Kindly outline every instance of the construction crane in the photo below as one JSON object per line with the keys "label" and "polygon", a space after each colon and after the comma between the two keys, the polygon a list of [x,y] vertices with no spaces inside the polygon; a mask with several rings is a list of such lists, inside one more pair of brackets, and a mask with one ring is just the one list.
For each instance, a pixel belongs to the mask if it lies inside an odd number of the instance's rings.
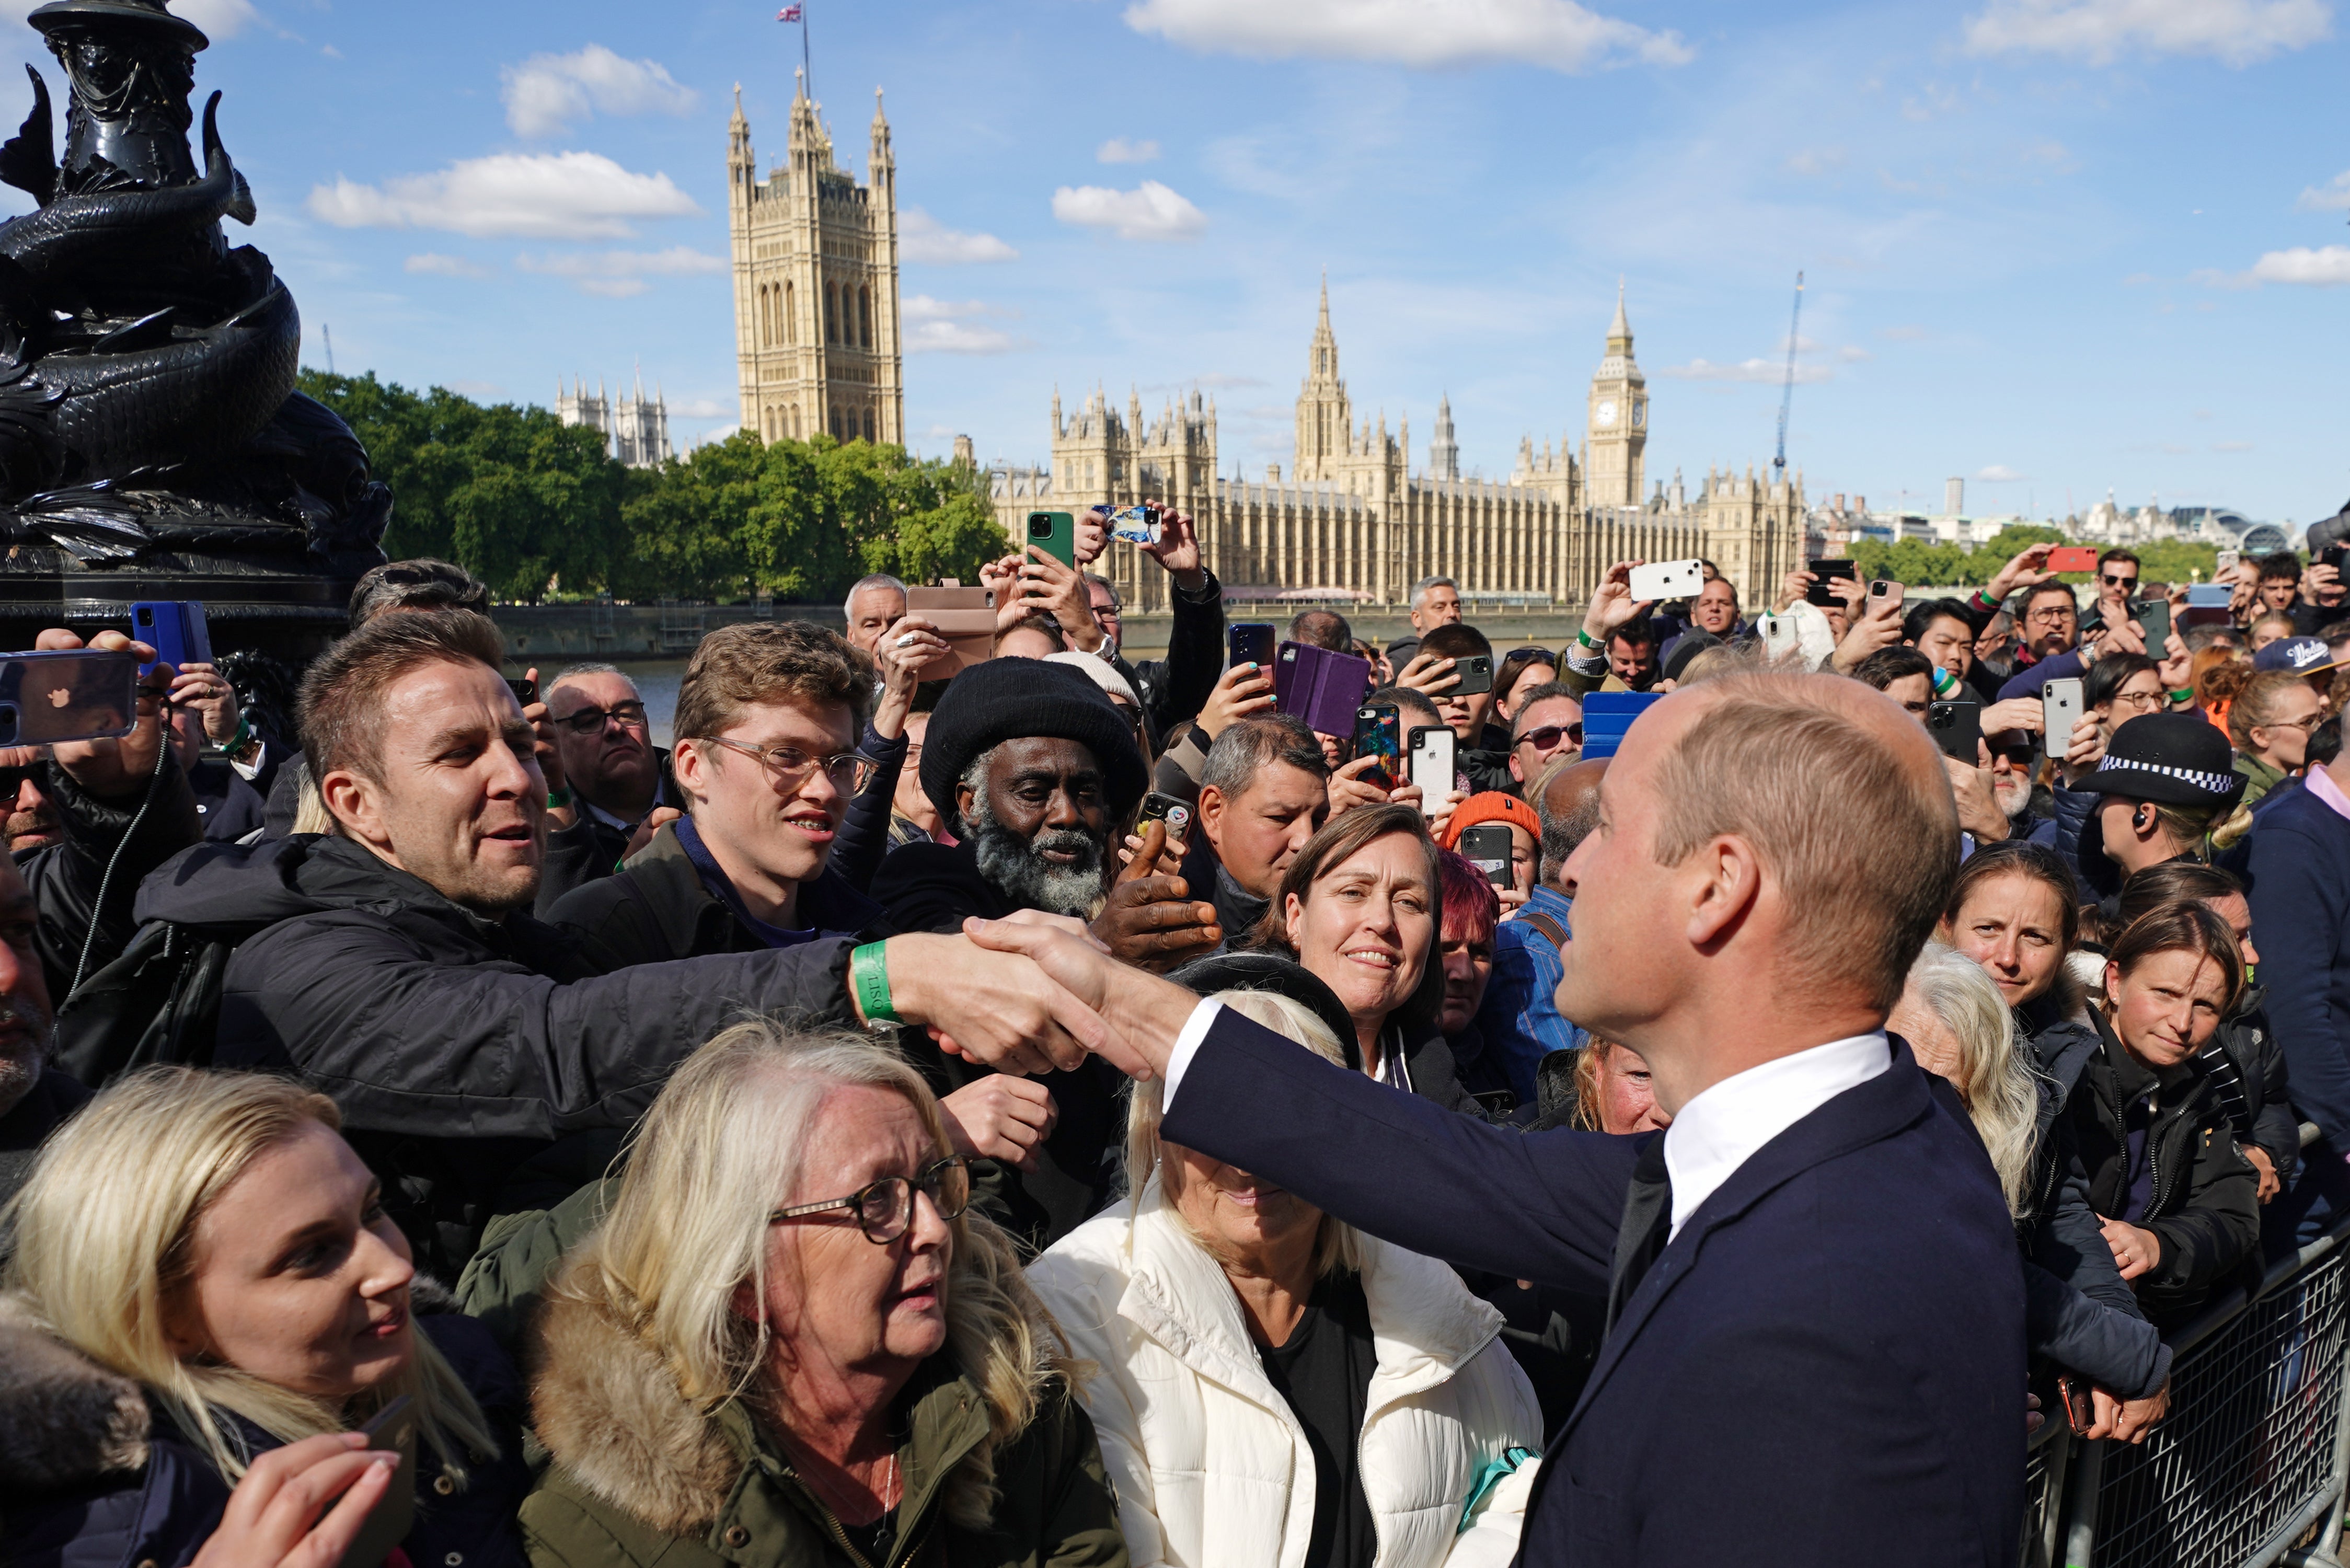
{"label": "construction crane", "polygon": [[1788,348],[1788,359],[1778,421],[1776,453],[1773,462],[1773,482],[1783,480],[1786,467],[1786,441],[1795,373],[1800,318],[1804,290],[1804,274],[1799,270],[1796,281]]}

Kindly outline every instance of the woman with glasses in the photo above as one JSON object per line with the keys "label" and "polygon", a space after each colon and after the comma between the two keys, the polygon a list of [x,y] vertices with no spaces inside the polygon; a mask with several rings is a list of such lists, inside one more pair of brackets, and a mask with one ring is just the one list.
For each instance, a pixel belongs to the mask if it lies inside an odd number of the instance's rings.
{"label": "woman with glasses", "polygon": [[2235,770],[2249,780],[2240,805],[2244,809],[2306,764],[2311,732],[2324,720],[2324,701],[2306,677],[2288,670],[2257,672],[2246,681],[2229,707],[2226,727],[2237,751]]}
{"label": "woman with glasses", "polygon": [[1003,1231],[968,1208],[970,1181],[921,1076],[893,1052],[849,1036],[802,1034],[757,1020],[719,1034],[681,1066],[648,1115],[609,1217],[566,1261],[536,1323],[536,1430],[555,1461],[521,1511],[535,1564],[756,1564],[765,1568],[861,1568],[886,1563],[1124,1565],[1128,1560],[1092,1425],[1074,1397],[1072,1365]]}
{"label": "woman with glasses", "polygon": [[[1127,1122],[1127,1198],[1062,1240],[1032,1265],[1029,1277],[1079,1354],[1099,1369],[1082,1394],[1100,1429],[1128,1548],[1135,1563],[1298,1568],[1498,1568],[1514,1556],[1544,1427],[1534,1392],[1501,1339],[1502,1312],[1474,1297],[1451,1267],[1360,1233],[1260,1178],[1159,1138],[1163,1085],[1136,1083]],[[1319,1008],[1274,990],[1226,990],[1216,1000],[1329,1061],[1345,1064],[1348,1054]]]}

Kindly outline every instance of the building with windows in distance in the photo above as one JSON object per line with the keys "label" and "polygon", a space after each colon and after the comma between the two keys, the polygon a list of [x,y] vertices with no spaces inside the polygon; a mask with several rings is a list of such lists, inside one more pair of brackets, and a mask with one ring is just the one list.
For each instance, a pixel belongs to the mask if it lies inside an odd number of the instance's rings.
{"label": "building with windows in distance", "polygon": [[669,439],[665,397],[657,389],[653,399],[646,398],[639,372],[632,394],[614,400],[607,397],[601,379],[594,395],[586,392],[584,376],[567,391],[559,379],[556,409],[560,423],[596,429],[605,436],[608,453],[630,467],[656,467],[674,455]]}
{"label": "building with windows in distance", "polygon": [[[1788,481],[1712,469],[1692,497],[1678,474],[1642,499],[1650,409],[1621,294],[1588,394],[1580,449],[1524,438],[1508,479],[1461,478],[1449,400],[1440,400],[1427,466],[1413,472],[1408,417],[1391,433],[1385,417],[1358,420],[1341,373],[1326,281],[1297,400],[1293,468],[1268,463],[1261,482],[1219,472],[1215,402],[1195,392],[1147,421],[1137,395],[1119,411],[1098,388],[1071,415],[1053,398],[1048,466],[994,465],[990,482],[999,519],[1014,540],[1024,537],[1027,512],[1158,500],[1195,518],[1207,563],[1224,583],[1227,602],[1403,604],[1420,577],[1451,576],[1467,601],[1530,607],[1585,603],[1607,566],[1621,559],[1711,558],[1752,607],[1801,559],[1805,509],[1800,472]],[[1165,607],[1165,574],[1116,544],[1095,566],[1117,585],[1123,603],[1145,611]]]}
{"label": "building with windows in distance", "polygon": [[729,130],[728,210],[734,289],[742,425],[766,439],[807,439],[825,431],[840,440],[903,443],[903,423],[898,241],[889,131],[877,88],[866,185],[836,164],[829,133],[797,72],[785,159],[759,176],[738,83]]}

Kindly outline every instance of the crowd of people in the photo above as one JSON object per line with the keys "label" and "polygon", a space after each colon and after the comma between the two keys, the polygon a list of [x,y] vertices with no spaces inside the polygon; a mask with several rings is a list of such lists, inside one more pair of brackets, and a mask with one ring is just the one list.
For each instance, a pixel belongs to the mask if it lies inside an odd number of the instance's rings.
{"label": "crowd of people", "polygon": [[[1368,705],[1454,737],[1452,788],[1428,788],[1281,709],[1273,668],[1229,659],[1225,605],[1185,516],[1143,547],[1169,575],[1167,656],[1129,661],[1100,512],[1081,515],[1073,563],[1036,547],[991,565],[992,657],[962,652],[882,575],[848,593],[839,632],[801,620],[723,626],[694,650],[664,748],[628,673],[597,663],[516,680],[481,584],[432,560],[377,567],[292,693],[237,660],[155,668],[128,735],[0,754],[8,790],[0,961],[0,1564],[597,1563],[1388,1565],[2013,1560],[2030,1426],[2140,1442],[2174,1411],[2166,1341],[2350,1210],[2350,763],[2340,756],[2350,617],[2334,567],[2286,554],[2237,566],[2217,617],[2106,550],[2085,607],[2033,545],[1963,598],[1796,571],[1752,614],[1713,566],[1686,603],[1636,601],[1631,561],[1608,570],[1568,646],[1495,648],[1443,577],[1413,588],[1409,637],[1375,648],[1329,608],[1296,614],[1284,637],[1370,662]],[[1612,754],[1585,755],[1584,703],[1596,691],[1660,693]],[[2050,680],[2079,680],[2078,722],[2048,734]],[[1960,705],[1973,755],[1935,743]]]}

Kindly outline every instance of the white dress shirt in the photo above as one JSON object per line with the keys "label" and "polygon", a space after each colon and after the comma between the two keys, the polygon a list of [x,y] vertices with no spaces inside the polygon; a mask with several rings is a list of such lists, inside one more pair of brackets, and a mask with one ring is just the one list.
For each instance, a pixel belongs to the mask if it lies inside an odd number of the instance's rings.
{"label": "white dress shirt", "polygon": [[1890,1064],[1889,1041],[1883,1030],[1802,1050],[1722,1079],[1685,1103],[1665,1133],[1664,1152],[1672,1195],[1672,1235],[1676,1237],[1688,1218],[1754,1153],[1830,1099],[1886,1072]]}
{"label": "white dress shirt", "polygon": [[[1751,1156],[1830,1099],[1884,1073],[1890,1065],[1889,1040],[1883,1031],[1821,1044],[1759,1065],[1716,1083],[1684,1105],[1665,1134],[1664,1153],[1672,1191],[1672,1234]],[[1171,1108],[1186,1069],[1221,1010],[1220,1002],[1203,999],[1192,1011],[1178,1036],[1163,1076],[1162,1111]]]}

